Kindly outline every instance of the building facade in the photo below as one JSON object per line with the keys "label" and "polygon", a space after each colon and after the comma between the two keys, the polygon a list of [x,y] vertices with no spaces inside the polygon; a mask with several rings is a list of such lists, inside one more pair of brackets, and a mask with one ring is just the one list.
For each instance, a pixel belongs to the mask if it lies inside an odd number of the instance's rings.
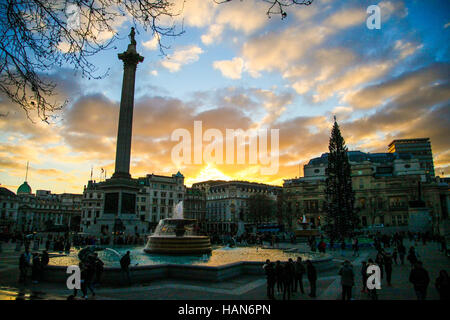
{"label": "building facade", "polygon": [[26,233],[37,232],[60,231],[58,232],[78,231],[81,214],[81,194],[70,194],[66,193],[60,194],[54,194],[47,190],[37,190],[34,195],[30,187],[26,181],[18,189],[16,194],[5,188],[1,188],[0,193],[0,225],[4,231],[11,232],[21,232]]}
{"label": "building facade", "polygon": [[[249,200],[252,195],[265,195],[277,202],[277,198],[281,191],[281,187],[274,186],[258,183],[243,181],[207,181],[193,184],[192,188],[202,190],[206,192],[206,222],[205,227],[207,232],[231,233],[242,232],[245,227],[253,224],[249,216]],[[273,222],[274,220],[266,222]]]}
{"label": "building facade", "polygon": [[199,232],[206,232],[206,212],[207,214],[206,207],[206,192],[203,190],[195,188],[186,188],[183,205],[184,213],[184,217],[190,219],[195,219],[197,220],[196,224]]}
{"label": "building facade", "polygon": [[174,205],[183,200],[185,192],[184,176],[179,172],[170,176],[166,176],[151,174],[131,180],[137,186],[139,190],[136,197],[136,206],[133,214],[119,212],[112,214],[105,211],[105,182],[101,182],[89,181],[87,186],[84,189],[83,196],[82,231],[94,235],[109,235],[113,233],[138,234],[147,234],[152,232],[161,219],[172,217]]}
{"label": "building facade", "polygon": [[417,138],[415,139],[401,139],[393,140],[388,146],[388,152],[391,153],[404,154],[408,154],[412,155],[419,160],[420,168],[425,171],[428,181],[435,177],[433,157],[430,139],[428,138]]}
{"label": "building facade", "polygon": [[[349,151],[348,155],[351,166],[352,183],[355,194],[355,209],[360,219],[360,227],[364,227],[378,225],[398,227],[408,227],[410,201],[418,200],[419,194],[418,186],[420,182],[422,197],[430,211],[433,228],[437,229],[440,222],[448,217],[447,205],[449,196],[448,185],[435,180],[428,180],[425,170],[420,166],[420,160],[409,154],[403,153],[365,153],[358,151]],[[328,154],[324,154],[320,157],[312,159],[304,167],[304,177],[296,179],[285,180],[283,191],[286,202],[288,213],[297,224],[299,219],[304,215],[314,226],[319,226],[324,222],[325,214],[323,210],[324,193],[326,184],[326,171]]]}

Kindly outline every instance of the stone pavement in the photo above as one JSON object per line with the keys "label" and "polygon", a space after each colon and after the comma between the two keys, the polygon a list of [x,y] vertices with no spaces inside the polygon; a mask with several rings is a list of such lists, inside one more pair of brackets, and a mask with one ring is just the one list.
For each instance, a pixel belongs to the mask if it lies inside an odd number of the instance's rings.
{"label": "stone pavement", "polygon": [[[122,299],[140,300],[144,299],[165,300],[176,300],[180,299],[199,300],[262,300],[267,299],[265,277],[247,275],[218,283],[172,279],[156,280],[150,283],[137,285],[125,288],[97,288],[95,299],[99,300]],[[62,284],[52,284],[48,283],[30,284],[23,286],[17,285],[18,273],[17,265],[19,254],[9,247],[4,249],[0,256],[0,300],[13,299],[64,299],[72,293]],[[354,300],[369,300],[368,296],[361,292],[361,261],[375,258],[376,253],[374,249],[368,249],[360,252],[360,257],[353,256],[348,250],[343,257],[340,251],[329,251],[335,258],[336,268],[322,272],[318,274],[317,290],[318,300],[332,300],[340,298],[340,280],[337,274],[340,263],[347,259],[353,262],[356,284],[353,290]],[[412,286],[408,281],[410,269],[409,262],[402,266],[394,265],[392,279],[393,287],[388,287],[384,278],[382,282],[382,288],[378,293],[379,299],[394,300],[416,300]],[[416,249],[430,275],[431,281],[428,291],[428,299],[438,299],[438,295],[434,287],[434,282],[440,270],[445,269],[449,270],[449,259],[438,251],[438,245],[433,242],[424,246],[419,244]],[[294,293],[292,300],[309,300],[309,282],[304,278],[305,294]],[[280,247],[294,247],[290,244],[280,244]],[[282,299],[282,294],[276,293],[276,299]],[[409,242],[404,243],[409,249]],[[89,299],[95,298],[89,295]]]}

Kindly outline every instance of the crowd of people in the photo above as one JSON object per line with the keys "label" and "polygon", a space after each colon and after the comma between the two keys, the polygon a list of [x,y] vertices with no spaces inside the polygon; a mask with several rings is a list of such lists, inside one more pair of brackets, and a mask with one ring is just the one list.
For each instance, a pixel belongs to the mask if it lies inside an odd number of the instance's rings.
{"label": "crowd of people", "polygon": [[[377,233],[365,235],[366,239],[372,239],[371,246],[376,250],[376,254],[361,263],[360,272],[362,284],[362,293],[366,293],[370,299],[378,300],[377,288],[368,288],[367,281],[371,274],[367,271],[379,268],[381,279],[385,280],[387,287],[392,286],[392,274],[394,266],[409,264],[411,268],[409,276],[409,281],[414,289],[417,299],[425,301],[431,279],[416,249],[421,243],[425,245],[431,241],[438,243],[440,251],[447,252],[446,243],[443,237],[425,233],[413,233],[409,232],[390,235]],[[12,239],[2,240],[16,242],[19,249],[24,244],[25,250],[19,257],[19,282],[25,284],[29,282],[30,270],[32,283],[39,283],[42,278],[43,271],[49,263],[49,251],[69,252],[71,248],[105,243],[107,239],[79,236],[71,237],[67,234],[57,236],[49,234],[46,239],[39,237],[16,236]],[[263,267],[267,280],[267,295],[269,299],[275,299],[275,292],[281,295],[283,300],[292,298],[293,294],[299,292],[305,295],[304,284],[304,278],[308,280],[310,289],[309,296],[316,297],[317,270],[310,260],[304,261],[299,256],[295,262],[291,259],[285,262],[267,260]],[[356,235],[350,238],[350,245],[344,238],[337,241],[327,240],[322,236],[317,240],[313,237],[306,239],[310,250],[325,253],[327,249],[334,250],[340,245],[341,254],[345,259],[338,273],[340,277],[342,289],[341,294],[342,300],[351,300],[355,281],[354,265],[347,258],[347,248],[351,246],[352,256],[359,256],[360,238]],[[95,297],[95,287],[99,285],[103,271],[103,263],[95,251],[79,262],[81,273],[81,290],[83,298],[87,298],[89,289]],[[272,247],[278,247],[279,241],[297,241],[288,235],[283,237],[272,234],[255,234],[245,233],[238,237],[231,234],[211,235],[212,242],[230,245],[262,245],[267,240]],[[446,270],[442,269],[433,283],[442,300],[450,300],[450,283],[449,276]],[[122,281],[124,285],[130,285],[131,281],[129,268],[131,259],[129,250],[120,260]],[[116,244],[143,244],[142,238],[136,236],[116,237]],[[41,244],[45,244],[45,248],[40,254],[39,249]],[[410,240],[408,249],[404,244],[406,239]],[[33,240],[33,253],[30,252],[30,245]],[[76,297],[77,293],[75,288],[72,298]]]}
{"label": "crowd of people", "polygon": [[19,262],[19,273],[20,271],[19,279],[19,283],[25,284],[28,282],[28,278],[29,270],[31,270],[31,281],[36,284],[41,280],[42,274],[43,269],[48,265],[49,261],[49,256],[47,251],[45,249],[41,254],[34,252],[36,253],[30,253],[29,247],[25,247],[25,252],[20,255]]}
{"label": "crowd of people", "polygon": [[[427,291],[431,280],[428,272],[425,268],[415,248],[421,240],[424,246],[429,241],[434,241],[441,244],[441,251],[446,250],[441,237],[432,235],[428,233],[410,233],[396,233],[393,235],[382,235],[380,234],[372,235],[373,241],[373,246],[376,250],[376,254],[374,259],[370,258],[366,261],[362,261],[361,270],[362,292],[367,293],[372,300],[377,300],[378,298],[376,285],[369,289],[367,285],[367,280],[375,271],[368,273],[368,269],[372,270],[371,265],[379,268],[381,279],[385,279],[388,288],[392,286],[392,274],[394,265],[405,265],[405,259],[409,264],[411,268],[408,278],[413,287],[418,300],[425,300],[427,296]],[[345,260],[339,272],[341,279],[342,291],[342,300],[348,300],[352,299],[352,289],[355,284],[355,276],[353,271],[353,267],[349,260]],[[443,269],[435,281],[435,287],[443,301],[450,299],[450,283],[447,271]],[[404,244],[405,237],[409,239],[410,243],[414,244],[407,250]],[[357,250],[357,242],[352,240],[352,244],[354,255]]]}
{"label": "crowd of people", "polygon": [[[86,258],[79,262],[80,274],[80,287],[83,299],[88,299],[88,288],[92,295],[95,296],[95,289],[100,283],[104,269],[104,265],[103,260],[99,259],[98,254],[95,252],[86,257]],[[75,288],[74,289],[73,295],[69,296],[68,300],[74,299],[77,295],[79,289]]]}
{"label": "crowd of people", "polygon": [[284,263],[278,260],[274,263],[267,259],[263,266],[267,280],[267,297],[270,299],[275,300],[275,285],[277,293],[282,294],[282,300],[290,300],[293,294],[293,293],[300,292],[301,294],[305,294],[303,279],[305,273],[310,285],[310,291],[309,296],[314,298],[316,295],[316,289],[317,273],[316,269],[310,260],[303,262],[301,257],[298,257],[295,262],[291,259]]}

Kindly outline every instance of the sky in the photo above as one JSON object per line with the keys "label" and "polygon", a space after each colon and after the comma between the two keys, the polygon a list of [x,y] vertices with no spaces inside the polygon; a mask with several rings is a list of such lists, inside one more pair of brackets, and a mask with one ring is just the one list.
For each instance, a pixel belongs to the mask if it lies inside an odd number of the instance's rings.
{"label": "sky", "polygon": [[[181,36],[163,38],[161,42],[170,47],[162,56],[152,34],[138,27],[136,31],[137,51],[146,59],[137,66],[131,162],[131,173],[134,178],[152,174],[171,175],[179,171],[184,175],[186,184],[212,179],[245,180],[281,185],[283,180],[303,176],[303,164],[327,151],[334,114],[349,149],[367,152],[387,152],[387,145],[394,139],[427,137],[431,139],[436,174],[448,176],[450,172],[450,86],[450,2],[443,0],[415,1],[315,0],[311,6],[293,6],[288,8],[286,19],[266,16],[267,4],[260,0],[234,1],[219,5],[210,0],[186,0],[182,13],[173,21],[185,31]],[[69,102],[52,124],[29,121],[23,111],[6,99],[0,97],[0,113],[8,115],[0,118],[0,184],[15,192],[25,178],[26,162],[31,162],[27,180],[33,189],[81,193],[90,177],[92,167],[94,180],[102,179],[102,167],[108,178],[113,174],[123,65],[116,55],[126,50],[131,21],[126,18],[114,24],[121,39],[114,44],[114,48],[101,52],[89,60],[96,65],[99,74],[108,71],[108,75],[98,80],[83,79],[67,65],[47,75],[57,86],[57,96]],[[176,163],[171,155],[176,142],[170,138],[175,129],[187,129],[193,136],[194,121],[202,121],[203,133],[208,129],[216,129],[224,135],[227,129],[279,129],[279,167],[275,174],[261,174],[261,163],[227,164],[205,161],[200,164]],[[367,29],[367,7],[374,4],[381,8],[381,29]],[[183,2],[174,0],[178,6]]]}

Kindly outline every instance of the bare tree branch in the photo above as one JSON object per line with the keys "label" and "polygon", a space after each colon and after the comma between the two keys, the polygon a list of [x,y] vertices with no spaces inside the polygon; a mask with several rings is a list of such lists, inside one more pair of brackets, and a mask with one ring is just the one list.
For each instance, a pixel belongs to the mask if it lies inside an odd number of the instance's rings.
{"label": "bare tree branch", "polygon": [[[0,94],[24,109],[31,122],[30,112],[35,110],[40,119],[47,122],[54,118],[57,111],[62,109],[68,102],[57,102],[55,90],[57,84],[45,79],[45,76],[61,67],[72,66],[83,78],[96,79],[104,77],[108,71],[100,75],[94,64],[90,63],[89,58],[101,51],[113,48],[112,44],[119,38],[115,29],[124,19],[131,19],[135,27],[139,26],[146,32],[151,31],[158,42],[161,54],[165,55],[167,47],[160,41],[165,37],[177,36],[184,33],[182,24],[178,28],[174,23],[166,24],[183,11],[176,9],[175,0],[2,0],[0,5]],[[267,15],[280,14],[283,20],[286,16],[285,8],[294,5],[310,5],[314,0],[260,0],[269,4]],[[71,8],[75,10],[79,16],[79,23],[75,26],[71,25],[72,13],[67,10]],[[212,0],[218,3],[230,2],[234,0]]]}
{"label": "bare tree branch", "polygon": [[[269,7],[267,11],[267,16],[268,14],[269,18],[273,15],[280,15],[281,19],[285,19],[287,16],[287,12],[284,10],[288,7],[295,5],[310,5],[312,4],[314,0],[259,0],[262,2],[268,3]],[[236,0],[212,0],[216,3],[219,4],[228,3],[234,1],[238,1]],[[242,1],[244,0],[239,0]]]}

